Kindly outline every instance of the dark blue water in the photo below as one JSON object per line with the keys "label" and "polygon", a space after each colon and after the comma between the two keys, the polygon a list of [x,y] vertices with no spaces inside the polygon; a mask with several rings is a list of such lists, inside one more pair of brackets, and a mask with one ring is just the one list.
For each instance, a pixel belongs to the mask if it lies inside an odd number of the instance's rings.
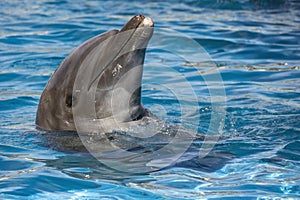
{"label": "dark blue water", "polygon": [[[147,2],[133,1],[86,1],[56,0],[25,1],[12,0],[0,2],[0,149],[0,198],[5,199],[173,199],[257,199],[300,198],[300,13],[300,1],[290,0],[198,1]],[[41,93],[51,75],[60,63],[75,47],[91,37],[111,29],[120,29],[124,23],[138,12],[154,19],[156,29],[165,28],[179,33],[201,45],[210,56],[217,69],[208,67],[205,62],[187,62],[167,52],[153,49],[148,52],[144,71],[143,88],[143,101],[146,106],[159,116],[177,124],[181,115],[176,94],[162,86],[167,83],[180,91],[188,90],[186,82],[191,84],[197,98],[192,100],[188,93],[181,92],[184,103],[191,105],[186,115],[200,123],[189,123],[190,127],[206,134],[213,115],[211,96],[207,85],[216,81],[221,82],[226,92],[226,112],[222,134],[214,149],[226,150],[235,156],[220,168],[209,172],[187,167],[173,167],[151,173],[130,175],[110,169],[89,156],[58,151],[41,144],[41,138],[36,136],[35,119],[37,107]],[[172,42],[168,48],[186,47],[188,44]],[[204,82],[206,76],[220,75],[221,79]],[[198,109],[191,106],[197,101]],[[182,74],[186,79],[179,79]]]}

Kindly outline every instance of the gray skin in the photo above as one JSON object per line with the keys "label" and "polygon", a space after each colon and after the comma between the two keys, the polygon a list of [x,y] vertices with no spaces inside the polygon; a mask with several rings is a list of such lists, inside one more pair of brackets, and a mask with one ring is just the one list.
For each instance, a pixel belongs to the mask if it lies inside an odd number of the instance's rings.
{"label": "gray skin", "polygon": [[[50,131],[76,131],[74,120],[72,106],[76,105],[76,100],[73,94],[74,82],[81,66],[85,64],[84,61],[91,53],[105,41],[108,48],[102,48],[103,52],[97,52],[97,56],[103,58],[111,57],[111,54],[116,54],[117,59],[104,62],[106,66],[99,66],[99,70],[95,72],[88,87],[96,83],[97,87],[96,102],[95,107],[97,119],[109,118],[114,114],[113,107],[111,100],[112,95],[109,91],[117,84],[122,85],[126,88],[136,88],[129,100],[129,112],[118,119],[122,122],[138,121],[145,116],[153,116],[149,111],[142,106],[141,101],[141,83],[146,47],[151,37],[153,32],[152,28],[153,24],[152,20],[141,15],[136,15],[119,31],[115,29],[90,39],[79,46],[68,56],[63,60],[61,64],[56,70],[48,82],[41,96],[37,112],[36,120],[36,124],[39,129]],[[126,31],[129,31],[128,37],[120,43],[116,38],[109,40],[108,45],[106,40]],[[115,52],[125,48],[133,50],[125,54],[117,55]],[[114,72],[116,64],[122,66],[120,73],[115,76]],[[133,74],[130,72],[130,77],[126,78],[126,73],[134,67],[136,67]],[[144,28],[151,28],[146,31],[137,31],[137,28]],[[122,100],[122,92],[121,94],[113,97]],[[141,46],[142,48],[135,50],[137,45]],[[122,114],[122,106],[118,111]],[[120,82],[120,77],[124,77]],[[96,80],[99,80],[97,84]]]}

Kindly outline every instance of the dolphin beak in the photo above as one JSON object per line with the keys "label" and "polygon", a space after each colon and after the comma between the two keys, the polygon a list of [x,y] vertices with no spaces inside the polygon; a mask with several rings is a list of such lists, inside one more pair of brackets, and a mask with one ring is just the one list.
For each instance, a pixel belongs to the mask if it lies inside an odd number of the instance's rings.
{"label": "dolphin beak", "polygon": [[126,31],[131,29],[135,29],[143,27],[154,27],[154,24],[152,19],[139,14],[140,15],[137,15],[130,19],[120,31],[121,32]]}
{"label": "dolphin beak", "polygon": [[[119,47],[114,51],[110,51],[108,56],[106,56],[107,61],[105,61],[106,64],[101,69],[105,69],[111,65],[117,59],[125,54],[132,52],[128,58],[128,62],[130,60],[135,62],[135,60],[131,60],[135,55],[140,54],[134,59],[139,60],[140,63],[136,62],[135,65],[139,66],[143,66],[143,63],[145,55],[145,50],[150,39],[153,33],[153,28],[154,24],[152,19],[139,14],[130,19],[118,33],[110,38],[109,42],[110,46],[114,46]],[[101,71],[94,76],[88,86],[88,92],[91,87],[99,77],[103,71]],[[143,59],[136,59],[141,58]]]}

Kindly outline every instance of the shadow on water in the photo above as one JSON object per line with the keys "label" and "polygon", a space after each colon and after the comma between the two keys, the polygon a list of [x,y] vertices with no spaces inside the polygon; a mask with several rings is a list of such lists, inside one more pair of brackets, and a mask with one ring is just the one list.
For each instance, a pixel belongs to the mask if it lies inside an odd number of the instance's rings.
{"label": "shadow on water", "polygon": [[[125,177],[129,178],[136,174],[148,174],[152,172],[144,172],[138,173],[138,171],[134,172],[122,172],[107,166],[90,154],[82,142],[81,139],[76,132],[37,132],[36,134],[41,140],[40,145],[53,149],[53,150],[63,152],[65,155],[50,160],[46,159],[37,160],[46,164],[46,166],[55,168],[68,174],[78,178],[99,179],[109,178],[111,180],[122,181]],[[145,167],[150,163],[154,161],[167,166],[160,169],[152,170],[155,171],[165,170],[173,168],[185,168],[205,172],[214,172],[222,168],[229,162],[237,156],[227,150],[222,150],[218,145],[213,149],[204,157],[200,157],[199,154],[203,138],[199,138],[175,161],[168,166],[168,160],[164,161],[165,158],[160,158],[152,157],[151,159],[145,160]],[[139,161],[138,157],[143,158],[144,153],[154,152],[162,148],[169,143],[170,138],[166,139],[163,135],[155,136],[151,139],[147,138],[145,141],[132,137],[125,132],[114,132],[105,136],[111,140],[111,141],[125,151],[137,153],[134,158],[118,157],[114,158],[115,161],[126,162],[133,162],[133,168],[135,160]],[[116,150],[115,154],[118,154],[118,150]]]}

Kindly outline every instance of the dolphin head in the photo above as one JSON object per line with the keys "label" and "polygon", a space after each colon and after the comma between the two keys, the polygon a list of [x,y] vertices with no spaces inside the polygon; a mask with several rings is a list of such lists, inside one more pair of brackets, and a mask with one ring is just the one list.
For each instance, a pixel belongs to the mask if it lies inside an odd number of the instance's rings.
{"label": "dolphin head", "polygon": [[124,122],[128,122],[138,120],[151,112],[143,108],[141,101],[141,87],[143,67],[146,49],[153,32],[153,20],[141,15],[137,15],[129,20],[121,30],[113,30],[90,39],[74,49],[72,53],[65,58],[53,74],[47,84],[41,96],[37,112],[36,123],[37,127],[44,130],[67,131],[76,131],[74,122],[73,109],[78,103],[76,98],[74,98],[74,85],[79,74],[87,74],[83,80],[88,91],[94,89],[95,95],[95,104],[91,105],[95,111],[97,119],[109,118],[113,116],[117,116],[117,121]]}

